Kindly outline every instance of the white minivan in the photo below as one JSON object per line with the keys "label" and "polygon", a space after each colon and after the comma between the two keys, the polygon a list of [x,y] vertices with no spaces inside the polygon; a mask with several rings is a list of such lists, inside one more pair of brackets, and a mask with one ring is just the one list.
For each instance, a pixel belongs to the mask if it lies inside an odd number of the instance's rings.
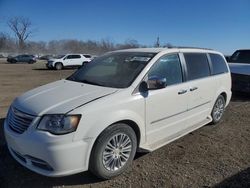
{"label": "white minivan", "polygon": [[231,81],[230,72],[224,57],[221,53],[212,50],[192,48],[144,48],[142,49],[130,49],[111,52],[94,59],[93,62],[79,69],[72,75],[65,79],[42,86],[27,92],[14,100],[10,107],[4,125],[5,136],[10,153],[21,164],[31,170],[46,176],[64,176],[88,170],[104,179],[109,179],[122,173],[131,163],[137,151],[152,151],[209,123],[216,124],[221,120],[224,110],[231,98]]}

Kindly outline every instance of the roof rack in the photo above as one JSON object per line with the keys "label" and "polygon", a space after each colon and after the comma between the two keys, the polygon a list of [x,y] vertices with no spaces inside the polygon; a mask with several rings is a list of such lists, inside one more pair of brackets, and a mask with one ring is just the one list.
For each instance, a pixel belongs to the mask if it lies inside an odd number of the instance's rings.
{"label": "roof rack", "polygon": [[191,49],[199,49],[208,50],[212,50],[214,49],[207,48],[195,47],[181,46],[168,46],[164,48],[171,48],[169,49],[174,48],[178,48]]}

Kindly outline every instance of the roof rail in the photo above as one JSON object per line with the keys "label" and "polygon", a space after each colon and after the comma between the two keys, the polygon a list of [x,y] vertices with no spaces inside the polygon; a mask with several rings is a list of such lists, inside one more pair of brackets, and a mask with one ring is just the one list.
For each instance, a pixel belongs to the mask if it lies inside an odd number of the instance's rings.
{"label": "roof rail", "polygon": [[208,50],[212,50],[214,49],[207,48],[195,47],[181,46],[168,46],[164,48],[171,48],[169,49],[174,48],[182,48],[189,49],[187,48],[192,49],[201,49]]}

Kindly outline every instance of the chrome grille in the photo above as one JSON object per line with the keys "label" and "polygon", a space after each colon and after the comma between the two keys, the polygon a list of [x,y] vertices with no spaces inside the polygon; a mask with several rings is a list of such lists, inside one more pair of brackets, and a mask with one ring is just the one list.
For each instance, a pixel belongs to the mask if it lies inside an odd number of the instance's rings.
{"label": "chrome grille", "polygon": [[27,130],[34,118],[34,116],[29,115],[20,111],[15,108],[11,107],[9,110],[7,118],[8,118],[8,124],[11,129],[15,132],[19,134],[21,134]]}

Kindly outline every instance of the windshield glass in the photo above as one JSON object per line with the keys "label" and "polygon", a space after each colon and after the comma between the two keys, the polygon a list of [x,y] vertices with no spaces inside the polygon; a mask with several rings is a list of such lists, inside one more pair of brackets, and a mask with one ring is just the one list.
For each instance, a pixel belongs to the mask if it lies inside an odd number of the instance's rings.
{"label": "windshield glass", "polygon": [[237,51],[230,57],[229,62],[240,63],[246,63],[250,64],[250,50],[241,50]]}
{"label": "windshield glass", "polygon": [[55,56],[55,59],[60,59],[64,57],[66,55],[59,55]]}
{"label": "windshield glass", "polygon": [[152,58],[155,56],[155,53],[135,52],[113,52],[96,58],[86,65],[79,69],[72,75],[67,79],[69,80],[86,83],[94,85],[116,88],[124,88],[129,87],[138,75]]}

